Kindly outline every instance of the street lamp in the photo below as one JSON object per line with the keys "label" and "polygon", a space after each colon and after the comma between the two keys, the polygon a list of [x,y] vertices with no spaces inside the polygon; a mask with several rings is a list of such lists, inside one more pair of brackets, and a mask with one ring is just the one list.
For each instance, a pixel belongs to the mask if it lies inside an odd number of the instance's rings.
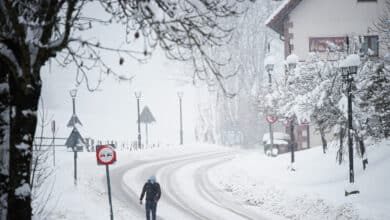
{"label": "street lamp", "polygon": [[[272,87],[272,72],[274,69],[275,61],[273,56],[267,56],[264,61],[264,66],[268,74],[269,81],[268,79],[269,87],[269,93],[271,93]],[[273,151],[274,145],[273,140],[274,142],[273,134],[273,130],[272,123],[274,122],[268,121],[269,125],[270,143],[270,148],[272,153]],[[267,112],[268,116],[266,117],[271,117],[270,112],[270,111]]]}
{"label": "street lamp", "polygon": [[299,57],[298,56],[294,54],[290,54],[290,55],[286,57],[286,62],[288,65],[289,70],[292,70],[296,68],[294,67],[296,67],[299,60]]}
{"label": "street lamp", "polygon": [[[360,59],[359,55],[355,54],[351,54],[345,59],[341,61],[339,66],[341,70],[343,81],[347,83],[348,106],[348,140],[349,162],[349,181],[351,184],[354,183],[354,174],[353,153],[353,142],[352,135],[351,133],[353,128],[352,123],[352,89],[353,75],[357,74],[358,67],[360,64]],[[355,190],[355,194],[360,192]],[[346,194],[347,196],[347,191]]]}
{"label": "street lamp", "polygon": [[183,128],[182,113],[182,102],[183,92],[179,92],[177,93],[179,100],[180,116],[180,145],[183,145]]}
{"label": "street lamp", "polygon": [[138,121],[137,119],[138,125],[138,149],[141,149],[141,127],[140,122],[141,124],[140,119],[140,104],[141,92],[139,91],[137,91],[134,93],[137,100],[137,115]]}
{"label": "street lamp", "polygon": [[[77,89],[73,89],[71,90],[70,91],[70,95],[72,99],[73,115],[72,113],[73,128],[72,133],[74,129],[75,131],[76,125],[76,119],[75,104],[75,100],[77,93]],[[76,143],[73,147],[74,157],[74,185],[77,185],[77,149],[77,145]]]}
{"label": "street lamp", "polygon": [[[293,115],[290,119],[290,137],[291,141],[290,145],[291,157],[291,171],[295,171],[294,165],[295,161],[295,151],[296,143],[294,131],[295,115]],[[298,56],[294,54],[290,54],[290,55],[286,57],[286,62],[288,65],[288,72],[293,71],[296,67],[299,60]]]}
{"label": "street lamp", "polygon": [[274,69],[275,64],[275,60],[273,56],[267,56],[264,60],[264,66],[268,74],[269,82],[268,80],[269,84],[270,90],[271,88],[272,81],[271,74]]}

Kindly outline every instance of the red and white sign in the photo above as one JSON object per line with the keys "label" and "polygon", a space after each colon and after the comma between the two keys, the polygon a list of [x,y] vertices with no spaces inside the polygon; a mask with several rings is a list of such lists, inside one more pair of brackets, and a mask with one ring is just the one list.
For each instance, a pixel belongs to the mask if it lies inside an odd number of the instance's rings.
{"label": "red and white sign", "polygon": [[113,164],[116,160],[116,153],[113,147],[112,147],[108,145],[102,145],[98,147],[96,151],[96,155],[98,164],[106,165]]}
{"label": "red and white sign", "polygon": [[270,115],[267,115],[266,117],[266,121],[271,124],[275,123],[277,120],[277,118]]}

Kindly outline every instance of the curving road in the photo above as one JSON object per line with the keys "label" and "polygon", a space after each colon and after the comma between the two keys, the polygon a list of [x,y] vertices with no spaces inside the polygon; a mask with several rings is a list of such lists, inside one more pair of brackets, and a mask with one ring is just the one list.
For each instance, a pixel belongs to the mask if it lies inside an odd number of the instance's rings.
{"label": "curving road", "polygon": [[144,215],[144,206],[139,204],[138,198],[144,182],[151,175],[156,175],[157,179],[162,187],[162,196],[157,208],[158,220],[246,220],[257,220],[266,219],[262,214],[258,212],[253,208],[239,202],[217,187],[210,181],[210,177],[207,171],[212,168],[233,158],[237,152],[233,151],[221,151],[216,151],[197,153],[192,153],[188,155],[165,158],[159,160],[141,161],[137,161],[112,170],[111,174],[113,193],[113,198],[129,207],[135,219],[145,219]]}

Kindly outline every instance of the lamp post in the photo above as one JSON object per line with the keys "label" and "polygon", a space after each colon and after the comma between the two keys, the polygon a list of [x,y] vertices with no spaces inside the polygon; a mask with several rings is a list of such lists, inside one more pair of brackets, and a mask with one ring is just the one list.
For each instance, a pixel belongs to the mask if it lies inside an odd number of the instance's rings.
{"label": "lamp post", "polygon": [[[264,63],[265,68],[268,74],[269,92],[270,94],[272,91],[272,72],[274,69],[274,58],[271,56],[269,56],[265,58]],[[272,153],[273,151],[274,145],[273,130],[272,123],[269,121],[268,120],[269,125],[270,143],[270,147]],[[271,114],[270,110],[269,112],[268,110],[267,114]],[[269,117],[272,115],[268,115]]]}
{"label": "lamp post", "polygon": [[[353,75],[358,73],[357,72],[358,67],[360,64],[360,59],[358,55],[356,54],[351,54],[345,59],[341,61],[340,66],[341,71],[343,79],[343,81],[347,83],[348,111],[348,128],[347,132],[348,138],[349,165],[349,181],[351,184],[354,183],[354,170],[353,153],[353,149],[352,128],[353,130],[352,121],[352,89]],[[359,193],[359,192],[355,190],[355,193]],[[346,194],[347,196],[347,191]]]}
{"label": "lamp post", "polygon": [[[294,131],[295,115],[293,115],[290,119],[290,136],[291,142],[290,146],[291,156],[291,171],[295,171],[294,165],[295,161],[295,151],[296,143]],[[289,72],[293,71],[296,67],[299,60],[298,56],[294,54],[290,54],[290,55],[286,57],[286,62],[288,65],[288,72]]]}
{"label": "lamp post", "polygon": [[[77,94],[77,90],[76,89],[72,89],[71,91],[70,89],[70,95],[72,99],[73,115],[72,113],[73,126],[73,130],[75,129],[76,125],[76,120],[75,103],[75,99]],[[77,148],[77,144],[73,146],[74,158],[74,185],[77,185]]]}
{"label": "lamp post", "polygon": [[183,145],[183,127],[182,112],[182,102],[183,92],[179,92],[177,93],[179,100],[180,116],[180,145]]}
{"label": "lamp post", "polygon": [[141,93],[142,92],[138,91],[136,93],[135,91],[135,96],[137,100],[137,115],[138,121],[137,119],[138,127],[138,149],[141,149],[141,127],[140,122],[141,124],[140,119],[140,103]]}

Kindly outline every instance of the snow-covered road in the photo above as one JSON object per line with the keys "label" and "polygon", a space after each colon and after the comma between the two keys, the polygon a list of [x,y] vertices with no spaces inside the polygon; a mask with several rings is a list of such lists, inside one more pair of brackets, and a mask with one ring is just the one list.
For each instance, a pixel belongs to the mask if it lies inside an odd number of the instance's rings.
{"label": "snow-covered road", "polygon": [[256,212],[248,206],[240,203],[229,197],[227,193],[213,185],[209,179],[208,170],[235,157],[236,152],[232,150],[215,150],[207,152],[200,152],[159,159],[153,158],[149,160],[138,161],[134,161],[111,171],[112,187],[114,188],[113,195],[116,200],[124,204],[127,204],[132,213],[139,219],[144,219],[144,206],[139,204],[138,198],[144,182],[151,174],[156,176],[162,188],[162,196],[157,209],[158,215],[158,219],[180,220],[184,219],[189,220],[193,219],[196,220],[235,219],[239,220],[244,219],[257,219],[255,220],[267,219],[260,213]]}
{"label": "snow-covered road", "polygon": [[[348,179],[346,172],[348,163],[336,164],[333,158],[338,148],[329,148],[328,154],[323,154],[322,149],[318,148],[297,152],[296,172],[291,172],[287,169],[290,155],[285,154],[277,157],[267,157],[259,150],[242,150],[204,144],[180,146],[168,146],[138,151],[118,151],[118,160],[110,168],[114,215],[116,220],[145,220],[144,206],[139,204],[139,196],[145,180],[155,174],[162,187],[162,197],[158,205],[158,219],[171,220],[198,220],[209,219],[213,220],[270,219],[274,220],[297,219],[381,219],[389,219],[388,208],[390,203],[388,186],[390,182],[389,169],[390,142],[386,141],[375,147],[368,148],[370,159],[370,167],[365,171],[357,164],[356,175],[361,192],[358,196],[344,197],[344,186]],[[97,166],[95,153],[85,152],[79,154],[79,177],[77,187],[73,183],[73,152],[59,151],[58,155],[57,168],[47,183],[48,185],[55,184],[44,214],[51,220],[64,219],[103,220],[110,219],[104,166]]]}

